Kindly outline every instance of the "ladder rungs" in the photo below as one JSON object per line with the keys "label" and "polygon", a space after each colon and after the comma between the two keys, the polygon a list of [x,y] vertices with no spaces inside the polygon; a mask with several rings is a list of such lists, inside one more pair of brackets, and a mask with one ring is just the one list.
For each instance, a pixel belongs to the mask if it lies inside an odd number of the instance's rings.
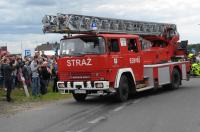
{"label": "ladder rungs", "polygon": [[81,33],[93,31],[100,33],[124,33],[128,34],[149,35],[161,35],[167,30],[172,30],[176,33],[177,32],[175,24],[171,24],[159,23],[149,22],[135,21],[118,19],[89,16],[80,15],[68,14],[58,14],[57,16],[47,15],[43,18],[43,27],[44,32],[53,33]]}

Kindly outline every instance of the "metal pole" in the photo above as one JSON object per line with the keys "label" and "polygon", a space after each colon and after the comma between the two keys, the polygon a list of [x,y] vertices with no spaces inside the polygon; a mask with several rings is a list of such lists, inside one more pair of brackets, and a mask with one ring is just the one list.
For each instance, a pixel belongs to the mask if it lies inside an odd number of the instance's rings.
{"label": "metal pole", "polygon": [[21,58],[22,56],[22,40],[21,42]]}

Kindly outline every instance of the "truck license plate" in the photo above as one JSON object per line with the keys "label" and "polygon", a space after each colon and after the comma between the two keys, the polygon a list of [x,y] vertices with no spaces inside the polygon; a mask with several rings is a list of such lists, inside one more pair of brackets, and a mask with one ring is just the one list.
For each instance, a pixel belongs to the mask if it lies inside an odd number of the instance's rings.
{"label": "truck license plate", "polygon": [[82,94],[86,94],[86,90],[75,90],[75,93]]}

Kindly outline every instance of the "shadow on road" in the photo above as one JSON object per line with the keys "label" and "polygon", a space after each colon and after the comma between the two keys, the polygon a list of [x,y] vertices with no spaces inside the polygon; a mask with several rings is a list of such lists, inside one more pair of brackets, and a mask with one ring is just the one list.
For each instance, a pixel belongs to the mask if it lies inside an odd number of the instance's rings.
{"label": "shadow on road", "polygon": [[[86,105],[95,105],[93,104],[97,105],[102,104],[109,105],[113,105],[120,104],[120,102],[117,102],[115,99],[114,95],[108,95],[104,96],[88,96],[85,102],[80,102],[82,103],[77,102],[74,100],[71,101],[66,104],[75,105],[81,105],[79,104]],[[156,90],[149,90],[137,93],[136,93],[129,98],[129,101],[131,101],[143,98],[148,98],[154,96],[163,94],[167,94],[173,92],[181,90],[186,90],[186,87],[182,86],[178,89],[172,90],[165,88],[160,88]]]}

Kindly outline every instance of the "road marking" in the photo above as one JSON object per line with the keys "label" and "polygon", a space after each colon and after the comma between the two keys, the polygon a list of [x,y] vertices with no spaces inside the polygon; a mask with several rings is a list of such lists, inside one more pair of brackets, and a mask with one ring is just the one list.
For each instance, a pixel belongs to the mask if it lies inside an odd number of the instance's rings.
{"label": "road marking", "polygon": [[84,132],[88,130],[90,128],[85,127],[87,128],[83,128],[77,131],[78,132]]}
{"label": "road marking", "polygon": [[121,105],[123,106],[120,106],[114,109],[113,111],[116,112],[121,110],[126,107],[124,106],[126,105]]}
{"label": "road marking", "polygon": [[90,128],[88,127],[84,128],[83,128],[79,130],[68,130],[64,132],[84,132],[88,130]]}
{"label": "road marking", "polygon": [[119,111],[123,109],[127,106],[131,105],[132,104],[136,104],[140,102],[142,100],[138,99],[136,100],[132,101],[134,102],[129,102],[124,105],[122,105],[118,107],[113,110],[115,112]]}
{"label": "road marking", "polygon": [[104,116],[99,116],[101,117],[97,117],[97,118],[93,120],[88,122],[88,123],[93,124],[95,124],[101,121],[106,119],[106,117]]}
{"label": "road marking", "polygon": [[138,103],[142,100],[138,99],[132,102],[135,104]]}
{"label": "road marking", "polygon": [[[46,108],[39,107],[38,108],[34,108],[30,110],[32,111],[40,111],[45,109]],[[30,108],[31,108],[31,107],[30,106]]]}

